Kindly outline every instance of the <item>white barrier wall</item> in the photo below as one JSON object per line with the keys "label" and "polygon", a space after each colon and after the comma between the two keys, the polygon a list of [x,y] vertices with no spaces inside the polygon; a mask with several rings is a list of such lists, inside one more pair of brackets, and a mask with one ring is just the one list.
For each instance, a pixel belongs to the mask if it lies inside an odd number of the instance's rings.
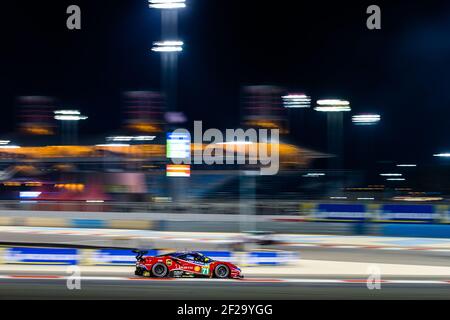
{"label": "white barrier wall", "polygon": [[[28,264],[51,265],[94,265],[103,266],[107,265],[112,266],[133,266],[135,263],[135,255],[131,250],[113,249],[85,249],[63,248],[41,248],[19,247],[9,247],[0,249],[0,262],[6,264]],[[271,251],[235,252],[227,251],[202,251],[203,254],[215,260],[225,261],[244,266],[257,266],[265,265],[269,266],[286,265],[299,259],[299,255],[294,252]],[[149,250],[148,255],[157,255],[163,253],[158,250]]]}

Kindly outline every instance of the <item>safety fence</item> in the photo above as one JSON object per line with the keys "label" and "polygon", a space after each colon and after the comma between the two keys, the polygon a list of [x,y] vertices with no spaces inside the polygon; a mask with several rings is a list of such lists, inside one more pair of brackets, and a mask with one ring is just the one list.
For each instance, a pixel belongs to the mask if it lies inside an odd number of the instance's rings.
{"label": "safety fence", "polygon": [[155,223],[154,221],[145,219],[111,219],[104,213],[105,217],[97,216],[90,218],[75,218],[41,217],[26,217],[4,216],[0,216],[0,226],[16,226],[39,227],[72,228],[81,228],[104,229],[122,229],[145,230],[150,230],[154,229]]}
{"label": "safety fence", "polygon": [[[227,214],[216,214],[212,212],[208,214],[163,213],[145,212],[128,213],[108,212],[83,212],[57,211],[37,211],[5,210],[0,212],[0,226],[58,227],[70,228],[121,229],[154,230],[164,229],[165,221],[208,222],[214,221],[229,222],[236,222],[240,219],[237,215]],[[450,224],[450,205],[414,204],[388,204],[372,203],[368,204],[360,203],[331,203],[303,202],[298,205],[297,212],[290,213],[289,217],[297,217],[303,221],[328,222],[363,222],[386,223],[417,223]],[[246,221],[269,221],[273,219],[287,217],[286,215],[276,215],[272,216],[255,214],[247,216]]]}
{"label": "safety fence", "polygon": [[[450,206],[444,202],[433,204],[404,203],[392,202],[357,201],[341,202],[299,200],[295,201],[274,201],[258,199],[255,204],[254,213],[259,216],[287,216],[297,215],[313,220],[336,220],[355,221],[368,220],[374,222],[407,222],[416,221],[423,222],[450,223]],[[211,214],[233,216],[242,214],[242,205],[237,201],[223,202],[181,203],[118,203],[114,202],[96,203],[62,202],[46,202],[42,201],[30,203],[21,201],[0,201],[0,213],[5,211],[26,212],[36,212],[35,217],[40,217],[39,212],[61,212],[61,217],[69,213],[94,213],[98,214],[121,213],[124,218],[136,214],[177,214],[184,215],[197,214],[203,216],[206,221]],[[103,227],[105,222],[92,220],[75,219],[71,221],[51,221],[55,224],[85,227],[92,225]],[[108,227],[113,228],[117,223],[124,224],[125,220],[111,222]],[[43,223],[39,220],[31,220],[27,223]],[[134,224],[133,219],[129,219],[129,224]],[[2,221],[2,214],[0,214],[0,225]]]}
{"label": "safety fence", "polygon": [[398,222],[409,223],[450,223],[450,206],[446,205],[418,204],[380,204],[376,203],[366,204],[357,203],[351,204],[341,203],[321,203],[307,202],[300,204],[300,213],[306,220],[313,221],[355,222],[400,223]]}
{"label": "safety fence", "polygon": [[[0,249],[0,264],[22,264],[45,265],[73,265],[96,266],[134,266],[136,261],[135,255],[131,250],[117,249],[89,249],[67,248],[43,248],[21,247],[4,247]],[[220,251],[204,251],[203,254],[214,260],[231,262],[241,266],[276,266],[285,265],[299,260],[299,254],[295,252],[275,251],[262,251],[242,252]],[[161,254],[168,253],[167,251],[157,250],[148,250],[148,255],[153,256]]]}

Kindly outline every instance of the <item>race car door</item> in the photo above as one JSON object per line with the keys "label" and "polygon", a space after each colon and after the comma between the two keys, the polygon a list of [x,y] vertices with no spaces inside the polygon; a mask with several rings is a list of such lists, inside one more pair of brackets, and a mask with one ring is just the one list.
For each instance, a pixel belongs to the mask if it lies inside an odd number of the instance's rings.
{"label": "race car door", "polygon": [[182,260],[181,266],[184,271],[187,272],[200,275],[205,275],[205,276],[209,275],[209,263],[204,263],[201,258],[201,256],[194,253],[195,254],[187,254],[179,257],[180,260]]}

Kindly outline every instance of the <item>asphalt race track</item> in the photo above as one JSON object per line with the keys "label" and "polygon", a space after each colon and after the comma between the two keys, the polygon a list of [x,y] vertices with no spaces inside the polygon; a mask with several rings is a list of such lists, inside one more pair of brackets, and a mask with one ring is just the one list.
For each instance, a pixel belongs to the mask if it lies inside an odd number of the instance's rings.
{"label": "asphalt race track", "polygon": [[[24,268],[0,272],[0,299],[169,299],[173,300],[198,299],[254,299],[258,300],[291,299],[450,299],[450,276],[382,276],[380,290],[368,290],[365,277],[348,275],[342,276],[336,275],[336,270],[330,269],[315,275],[306,275],[300,266],[293,275],[275,273],[251,275],[242,280],[186,279],[164,280],[150,280],[134,278],[132,266],[129,272],[99,271],[81,274],[81,290],[69,290],[66,285],[67,279],[65,273],[39,271],[31,265]],[[294,250],[300,253],[301,260],[377,263],[419,266],[450,267],[450,250],[435,251],[417,250],[385,250],[362,248],[345,248],[280,246],[275,249]],[[19,238],[23,241],[35,242],[40,235],[2,233],[3,240],[14,242]],[[71,243],[75,238],[70,235],[45,235],[46,241],[60,243]],[[78,236],[76,241],[90,245],[105,245],[95,241],[95,237]],[[246,275],[246,268],[242,268]]]}
{"label": "asphalt race track", "polygon": [[[260,275],[247,277],[243,280],[189,279],[160,280],[135,278],[133,274],[133,267],[130,267],[130,274],[114,272],[102,273],[98,272],[82,273],[81,290],[68,290],[66,274],[60,272],[46,273],[34,270],[31,265],[28,271],[0,272],[0,299],[165,299],[179,300],[192,299],[254,299],[258,300],[295,299],[450,299],[450,277],[434,276],[397,276],[381,277],[381,290],[368,290],[365,278],[356,276],[336,276],[331,269],[329,275],[273,275]],[[300,251],[302,258],[306,259],[390,263],[436,266],[450,266],[449,253],[418,251],[402,251],[394,252],[378,250],[359,249],[306,248]]]}
{"label": "asphalt race track", "polygon": [[321,260],[327,260],[351,262],[387,263],[411,265],[420,265],[443,266],[450,267],[450,252],[443,252],[404,250],[394,250],[358,249],[324,248],[326,247],[297,248],[291,247],[277,247],[277,249],[288,250],[293,250],[297,251],[302,259]]}
{"label": "asphalt race track", "polygon": [[337,282],[341,279],[289,279],[285,282],[279,279],[261,279],[212,281],[208,279],[199,279],[194,281],[189,279],[173,280],[135,280],[129,279],[117,280],[109,278],[95,277],[81,281],[81,290],[68,290],[66,286],[66,279],[58,279],[46,278],[44,276],[40,279],[23,278],[9,279],[0,279],[0,299],[135,299],[166,300],[207,299],[211,300],[230,299],[241,299],[272,300],[283,299],[287,300],[306,299],[450,299],[450,283],[438,283],[439,281],[431,279],[416,281],[412,279],[396,281],[401,283],[381,283],[381,290],[368,290],[364,279],[359,282]]}

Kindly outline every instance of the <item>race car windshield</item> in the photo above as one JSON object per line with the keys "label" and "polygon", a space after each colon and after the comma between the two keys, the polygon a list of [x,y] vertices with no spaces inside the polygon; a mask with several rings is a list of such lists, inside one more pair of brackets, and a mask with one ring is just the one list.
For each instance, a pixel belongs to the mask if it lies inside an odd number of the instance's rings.
{"label": "race car windshield", "polygon": [[208,257],[201,254],[200,253],[198,259],[203,262],[210,262],[214,261],[214,260]]}

